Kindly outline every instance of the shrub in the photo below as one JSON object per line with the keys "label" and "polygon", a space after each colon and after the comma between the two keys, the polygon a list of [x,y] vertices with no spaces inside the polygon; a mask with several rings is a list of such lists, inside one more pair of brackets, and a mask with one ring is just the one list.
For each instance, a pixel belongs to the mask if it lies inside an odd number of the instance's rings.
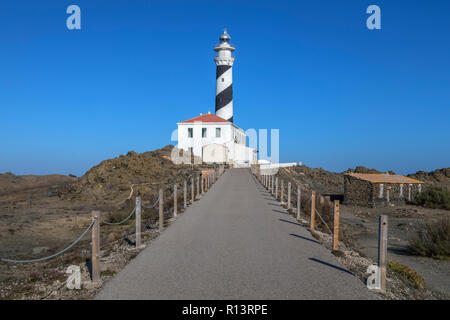
{"label": "shrub", "polygon": [[414,287],[419,288],[423,288],[425,283],[423,277],[414,270],[411,268],[398,262],[394,261],[389,261],[389,262],[387,266],[389,270],[398,274],[412,284]]}
{"label": "shrub", "polygon": [[415,197],[414,202],[416,204],[424,207],[444,209],[450,210],[450,191],[446,189],[438,187],[434,187],[426,190],[419,194]]}
{"label": "shrub", "polygon": [[424,229],[420,231],[416,237],[409,240],[409,250],[414,254],[422,256],[426,256],[438,259],[448,260],[450,257],[450,218],[448,217],[431,223],[427,223]]}

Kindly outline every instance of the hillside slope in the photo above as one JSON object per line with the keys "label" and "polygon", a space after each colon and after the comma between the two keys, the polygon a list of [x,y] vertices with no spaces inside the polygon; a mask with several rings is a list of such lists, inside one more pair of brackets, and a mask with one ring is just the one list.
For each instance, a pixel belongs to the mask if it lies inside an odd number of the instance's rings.
{"label": "hillside slope", "polygon": [[410,174],[407,176],[424,182],[429,186],[444,187],[450,190],[450,168],[445,168],[441,169],[438,169],[430,172],[420,171],[417,172],[413,174]]}
{"label": "hillside slope", "polygon": [[140,193],[146,195],[156,195],[160,186],[163,187],[173,186],[175,182],[179,183],[196,173],[196,169],[189,165],[176,165],[170,160],[170,156],[173,146],[169,145],[161,149],[142,153],[138,153],[131,151],[124,155],[111,159],[105,160],[93,167],[75,183],[69,186],[62,196],[75,200],[94,201],[99,204],[103,203],[114,204],[122,203],[130,197],[131,192],[135,195]]}
{"label": "hillside slope", "polygon": [[15,175],[9,172],[4,174],[0,174],[0,195],[6,195],[12,193],[33,189],[38,188],[42,188],[54,186],[59,185],[63,185],[75,182],[77,178],[64,175],[57,174],[49,175]]}

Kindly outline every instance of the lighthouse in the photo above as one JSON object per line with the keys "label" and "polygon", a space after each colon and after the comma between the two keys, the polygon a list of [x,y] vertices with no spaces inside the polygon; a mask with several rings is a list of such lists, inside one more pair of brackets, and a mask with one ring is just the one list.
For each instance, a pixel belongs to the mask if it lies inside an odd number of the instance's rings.
{"label": "lighthouse", "polygon": [[184,151],[188,151],[186,157],[181,160],[176,160],[187,164],[191,164],[191,155],[194,155],[196,163],[211,163],[232,165],[234,167],[249,167],[257,162],[257,150],[253,148],[247,147],[247,132],[237,126],[233,121],[233,101],[232,78],[232,68],[234,60],[232,53],[235,49],[230,42],[230,37],[225,28],[219,39],[221,41],[214,48],[216,54],[214,60],[216,64],[216,96],[215,115],[209,112],[177,123],[178,127],[178,143],[175,152],[175,158],[180,159],[178,151],[183,149],[183,158],[185,155]]}
{"label": "lighthouse", "polygon": [[231,53],[236,49],[230,42],[231,38],[225,29],[219,39],[221,41],[213,49],[217,53],[214,58],[216,65],[216,90],[215,113],[217,116],[233,123],[233,100],[232,77],[232,68],[234,61],[234,55]]}

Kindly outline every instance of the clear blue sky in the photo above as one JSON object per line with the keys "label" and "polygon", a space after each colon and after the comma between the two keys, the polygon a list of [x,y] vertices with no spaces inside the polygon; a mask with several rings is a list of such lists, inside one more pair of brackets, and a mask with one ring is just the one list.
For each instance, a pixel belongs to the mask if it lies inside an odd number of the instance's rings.
{"label": "clear blue sky", "polygon": [[[450,4],[449,0],[341,1],[168,1],[120,0],[1,1],[0,9],[0,172],[10,171],[16,174],[72,173],[80,175],[102,160],[132,151],[142,152],[162,147],[170,143],[170,134],[178,122],[215,109],[215,68],[212,49],[225,25],[236,46],[234,72],[234,122],[242,128],[280,128],[280,161],[300,161],[309,166],[338,171],[359,165],[404,173],[450,167],[450,26],[449,22]],[[382,15],[382,30],[372,32],[366,28],[366,8],[372,4],[380,5]],[[81,7],[82,30],[66,29],[66,7],[74,3]]]}

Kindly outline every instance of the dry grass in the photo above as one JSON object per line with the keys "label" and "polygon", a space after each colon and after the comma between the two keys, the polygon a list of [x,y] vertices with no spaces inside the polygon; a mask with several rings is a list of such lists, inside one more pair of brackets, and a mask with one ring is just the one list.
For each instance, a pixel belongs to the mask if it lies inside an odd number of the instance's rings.
{"label": "dry grass", "polygon": [[424,288],[425,283],[423,277],[414,270],[411,268],[398,262],[394,261],[389,261],[388,266],[387,264],[388,270],[389,270],[398,274],[410,283],[416,288]]}
{"label": "dry grass", "polygon": [[434,222],[427,223],[424,229],[420,231],[416,237],[410,239],[408,248],[413,254],[423,256],[431,257],[437,259],[446,260],[450,260],[450,219],[449,217]]}

